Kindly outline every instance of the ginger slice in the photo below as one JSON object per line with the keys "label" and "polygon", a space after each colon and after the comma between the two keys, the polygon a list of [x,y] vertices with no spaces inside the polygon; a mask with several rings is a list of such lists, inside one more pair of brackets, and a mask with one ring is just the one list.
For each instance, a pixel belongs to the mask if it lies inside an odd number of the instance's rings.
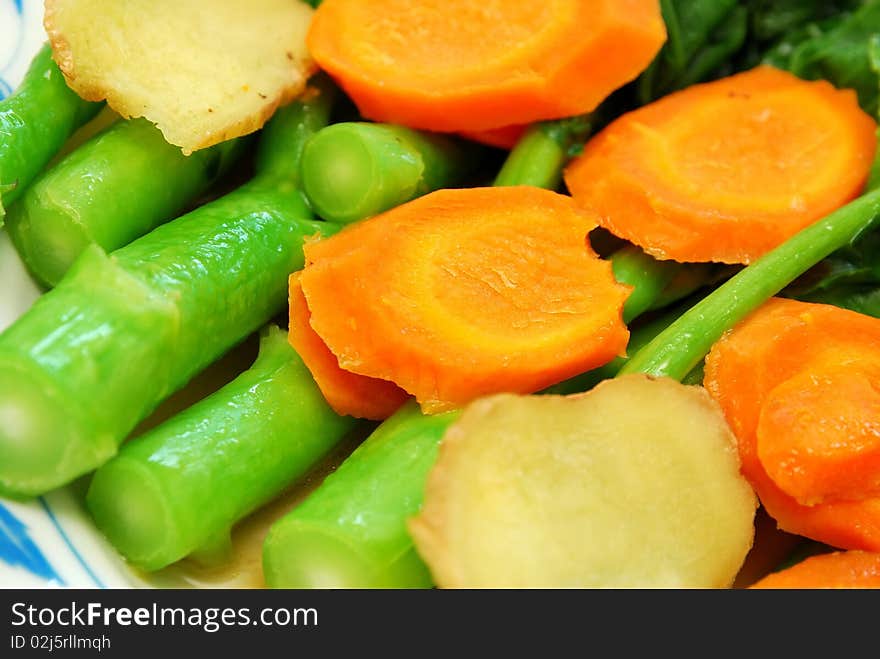
{"label": "ginger slice", "polygon": [[46,0],[44,24],[56,59],[70,87],[86,100],[104,100],[123,117],[145,117],[158,126],[168,142],[181,147],[185,154],[260,129],[278,107],[294,99],[304,90],[307,79],[316,68],[304,44],[314,9],[300,0],[187,0],[136,0],[129,2],[106,2],[99,0]]}
{"label": "ginger slice", "polygon": [[757,498],[740,471],[735,439],[718,406],[702,388],[635,374],[604,382],[586,394],[565,397],[500,394],[474,401],[444,436],[438,460],[429,477],[423,511],[408,526],[417,549],[440,587],[501,588],[727,588],[732,584],[752,544]]}

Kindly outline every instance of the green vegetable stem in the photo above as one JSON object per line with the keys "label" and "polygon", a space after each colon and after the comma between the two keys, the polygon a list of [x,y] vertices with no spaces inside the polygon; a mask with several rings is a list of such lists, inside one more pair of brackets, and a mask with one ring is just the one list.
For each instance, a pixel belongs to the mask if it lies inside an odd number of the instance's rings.
{"label": "green vegetable stem", "polygon": [[156,570],[194,552],[217,554],[229,543],[231,527],[244,516],[276,496],[303,474],[361,421],[338,415],[329,407],[304,364],[288,343],[286,332],[271,324],[262,332],[259,355],[252,367],[226,386],[143,435],[125,443],[118,455],[96,471],[87,493],[87,505],[101,531],[132,564],[147,570]]}
{"label": "green vegetable stem", "polygon": [[[332,233],[338,226],[313,220],[298,189],[277,179],[279,171],[295,171],[299,163],[289,158],[233,192],[156,229],[109,256],[96,245],[88,246],[56,288],[45,294],[0,337],[0,492],[15,496],[39,495],[103,464],[114,455],[125,436],[165,398],[250,333],[260,328],[286,307],[288,274],[303,266],[302,242],[309,236]],[[325,105],[329,115],[329,100],[325,94],[313,94],[306,103]],[[303,113],[303,103],[292,103],[279,113]]]}
{"label": "green vegetable stem", "polygon": [[414,130],[397,125],[362,122],[343,122],[331,125],[319,131],[305,143],[302,158],[301,171],[303,190],[317,214],[328,221],[346,223],[369,217],[434,190],[455,185],[468,173],[478,152],[477,147],[448,136]]}
{"label": "green vegetable stem", "polygon": [[22,82],[14,93],[0,103],[0,221],[3,217],[4,210],[20,196],[25,188],[63,145],[66,140],[75,130],[97,114],[103,104],[84,101],[68,87],[60,70],[52,58],[52,52],[47,43],[35,56]]}
{"label": "green vegetable stem", "polygon": [[495,186],[529,185],[555,190],[561,182],[563,168],[575,151],[581,147],[593,130],[596,118],[591,115],[582,115],[554,121],[540,122],[530,126],[507,156],[494,182]]}
{"label": "green vegetable stem", "polygon": [[302,503],[272,526],[264,544],[263,565],[267,586],[278,588],[415,588],[431,586],[430,574],[416,552],[405,528],[405,520],[419,511],[428,472],[435,461],[441,436],[459,414],[455,412],[432,416],[422,415],[416,403],[410,401],[388,419],[362,444]]}
{"label": "green vegetable stem", "polygon": [[13,243],[30,272],[46,286],[55,285],[87,245],[95,243],[108,252],[120,248],[180,213],[219,176],[225,173],[243,150],[244,139],[230,140],[185,157],[179,148],[167,143],[158,129],[144,119],[118,121],[38,176],[8,213],[6,223]]}

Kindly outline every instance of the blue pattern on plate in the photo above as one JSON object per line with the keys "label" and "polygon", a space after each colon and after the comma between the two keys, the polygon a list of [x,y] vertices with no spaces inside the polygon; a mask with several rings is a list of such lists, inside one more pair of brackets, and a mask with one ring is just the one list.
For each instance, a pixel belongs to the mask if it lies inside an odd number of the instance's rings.
{"label": "blue pattern on plate", "polygon": [[87,562],[73,544],[47,502],[41,497],[39,500],[40,504],[64,542],[68,549],[72,554],[97,587],[102,588],[106,587],[104,583],[100,580]]}
{"label": "blue pattern on plate", "polygon": [[[5,72],[0,68],[0,101],[13,92],[14,85],[2,75]],[[12,0],[14,11],[18,16],[20,23],[23,13],[23,0]],[[17,38],[16,46],[12,49],[13,57],[20,48],[22,37],[22,29],[12,30]],[[0,67],[4,67],[10,63],[0,61]]]}
{"label": "blue pattern on plate", "polygon": [[4,506],[0,503],[0,558],[9,565],[23,567],[39,577],[55,581],[63,585],[64,581],[59,576],[36,545],[28,535],[27,527],[21,522]]}

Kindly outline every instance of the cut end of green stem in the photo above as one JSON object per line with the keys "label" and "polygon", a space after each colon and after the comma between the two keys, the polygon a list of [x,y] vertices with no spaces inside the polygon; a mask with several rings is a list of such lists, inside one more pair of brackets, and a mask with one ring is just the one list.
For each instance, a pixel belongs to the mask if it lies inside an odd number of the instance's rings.
{"label": "cut end of green stem", "polygon": [[165,490],[146,467],[137,461],[120,456],[106,464],[96,472],[88,491],[86,500],[88,508],[98,527],[116,548],[133,564],[148,570],[159,569],[183,557],[186,552],[174,553],[174,547],[169,545],[169,539],[177,535],[170,512],[165,503]]}
{"label": "cut end of green stem", "polygon": [[266,584],[272,588],[309,588],[314,589],[431,587],[431,580],[427,568],[411,547],[388,565],[382,565],[370,559],[356,548],[327,530],[302,523],[290,518],[283,518],[272,528],[264,544],[263,557],[263,568]]}
{"label": "cut end of green stem", "polygon": [[0,360],[0,493],[21,498],[40,495],[68,481],[71,469],[76,467],[79,451],[84,443],[75,430],[77,426],[62,411],[66,408],[47,384],[31,374],[28,370]]}
{"label": "cut end of green stem", "polygon": [[263,557],[263,568],[266,584],[273,588],[366,588],[381,586],[375,580],[374,571],[369,564],[356,550],[326,531],[283,520],[274,526],[264,544]]}
{"label": "cut end of green stem", "polygon": [[387,205],[384,193],[385,187],[371,148],[364,140],[361,129],[345,124],[337,124],[321,131],[308,141],[303,152],[301,169],[303,190],[319,215],[326,220],[338,222],[352,222],[377,213],[384,209]]}
{"label": "cut end of green stem", "polygon": [[43,284],[50,287],[56,285],[86,247],[92,243],[92,239],[71,214],[51,203],[44,203],[41,199],[31,200],[26,196],[11,210],[6,219],[6,226],[14,246],[31,273]]}

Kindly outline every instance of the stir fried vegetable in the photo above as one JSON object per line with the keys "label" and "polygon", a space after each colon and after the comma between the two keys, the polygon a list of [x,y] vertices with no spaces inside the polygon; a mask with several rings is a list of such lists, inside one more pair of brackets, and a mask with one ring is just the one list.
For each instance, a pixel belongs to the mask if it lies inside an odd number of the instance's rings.
{"label": "stir fried vegetable", "polygon": [[[20,498],[40,494],[93,471],[86,504],[98,527],[133,565],[152,572],[188,556],[200,562],[226,563],[232,528],[294,485],[351,431],[368,437],[307,496],[273,519],[262,549],[264,583],[271,587],[685,587],[869,585],[878,543],[880,372],[879,314],[877,104],[880,91],[880,1],[563,1],[532,5],[484,0],[324,0],[150,4],[94,17],[92,0],[46,0],[50,47],[42,51],[18,94],[0,105],[0,188],[15,246],[37,278],[55,287],[0,335],[0,492]],[[248,370],[179,414],[142,430],[153,409],[237,344],[262,327],[261,353]],[[828,555],[760,581],[775,559],[753,560],[757,501],[763,517]],[[92,137],[62,142],[101,107],[88,99],[106,99],[126,117]],[[196,14],[204,16],[183,49],[172,47]],[[260,130],[256,151],[239,135]],[[36,110],[35,102],[57,105],[58,116]]]}

